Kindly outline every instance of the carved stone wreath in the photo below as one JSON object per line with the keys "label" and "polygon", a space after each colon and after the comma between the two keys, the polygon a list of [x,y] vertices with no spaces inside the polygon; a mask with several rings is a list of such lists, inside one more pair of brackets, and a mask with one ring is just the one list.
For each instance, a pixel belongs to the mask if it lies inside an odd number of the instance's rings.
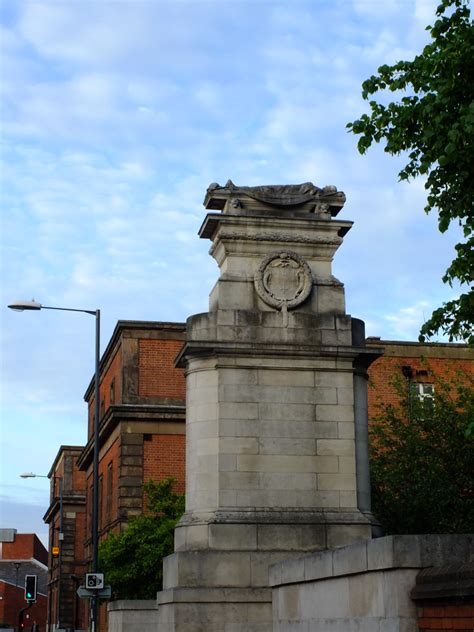
{"label": "carved stone wreath", "polygon": [[255,276],[255,287],[258,294],[266,304],[284,311],[298,306],[308,298],[312,288],[312,277],[310,268],[304,259],[294,251],[275,251],[263,259]]}

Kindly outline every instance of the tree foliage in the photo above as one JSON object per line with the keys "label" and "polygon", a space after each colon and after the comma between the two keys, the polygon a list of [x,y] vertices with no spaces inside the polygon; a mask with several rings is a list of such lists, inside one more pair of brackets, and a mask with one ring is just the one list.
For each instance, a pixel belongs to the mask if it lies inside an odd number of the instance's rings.
{"label": "tree foliage", "polygon": [[474,378],[463,374],[453,380],[447,381],[437,379],[434,387],[434,399],[429,402],[420,402],[411,389],[409,381],[396,384],[400,399],[398,405],[386,405],[381,408],[377,421],[370,427],[371,470],[373,510],[388,534],[471,532],[474,522],[474,434],[468,431],[474,425]]}
{"label": "tree foliage", "polygon": [[158,482],[151,481],[144,485],[147,501],[147,512],[129,521],[127,529],[121,533],[109,535],[99,548],[99,567],[112,587],[114,599],[150,599],[155,597],[157,592],[162,589],[162,559],[173,552],[173,543],[174,527],[184,511],[184,495],[174,493],[172,488],[175,479],[168,478]]}
{"label": "tree foliage", "polygon": [[[425,187],[428,193],[425,211],[437,210],[439,230],[444,233],[454,219],[463,229],[465,241],[456,245],[456,255],[443,277],[443,281],[451,286],[456,281],[468,289],[458,298],[442,305],[422,327],[421,337],[429,337],[440,331],[448,334],[450,340],[461,338],[474,343],[474,233],[474,26],[471,20],[468,0],[443,0],[437,9],[435,24],[427,27],[432,41],[411,61],[401,61],[391,66],[384,65],[362,85],[362,97],[369,102],[371,112],[348,124],[349,130],[359,135],[358,148],[362,155],[374,143],[385,140],[385,151],[392,155],[407,152],[408,162],[399,173],[399,178],[404,181],[421,175],[426,177]],[[399,93],[399,99],[385,105],[371,97],[377,93],[383,101],[386,90]]]}

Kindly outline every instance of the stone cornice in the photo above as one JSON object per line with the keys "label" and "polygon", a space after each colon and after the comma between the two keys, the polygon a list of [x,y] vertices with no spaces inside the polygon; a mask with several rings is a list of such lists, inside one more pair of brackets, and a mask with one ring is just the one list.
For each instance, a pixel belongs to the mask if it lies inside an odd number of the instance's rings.
{"label": "stone cornice", "polygon": [[[185,323],[160,321],[147,321],[119,320],[116,325],[114,331],[100,360],[100,376],[102,377],[109,360],[115,352],[115,349],[121,338],[128,334],[134,337],[140,337],[139,334],[143,333],[145,338],[155,337],[160,339],[160,333],[166,333],[173,332],[175,339],[185,339],[185,333],[186,327]],[[93,394],[94,384],[94,378],[93,376],[84,394],[84,399],[87,403]]]}
{"label": "stone cornice", "polygon": [[[85,506],[86,502],[86,495],[79,493],[64,493],[63,496],[63,505],[72,505]],[[43,521],[48,524],[53,521],[55,515],[59,513],[60,501],[59,497],[55,497],[49,506],[46,512],[43,517]]]}
{"label": "stone cornice", "polygon": [[[158,421],[162,422],[179,420],[184,422],[186,413],[186,408],[184,404],[180,405],[160,405],[127,404],[123,405],[110,406],[101,420],[99,431],[99,449],[113,431],[119,422],[126,421],[139,421],[145,423]],[[92,461],[93,453],[93,438],[90,438],[78,459],[77,463],[80,470],[86,470]]]}

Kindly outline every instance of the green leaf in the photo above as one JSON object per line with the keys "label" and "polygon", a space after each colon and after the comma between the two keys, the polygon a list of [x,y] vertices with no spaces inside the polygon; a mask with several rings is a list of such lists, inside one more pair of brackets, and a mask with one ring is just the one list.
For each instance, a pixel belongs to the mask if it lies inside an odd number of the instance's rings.
{"label": "green leaf", "polygon": [[[374,144],[385,141],[384,151],[395,156],[405,151],[409,159],[398,175],[401,182],[422,175],[426,177],[427,202],[424,208],[426,212],[434,210],[439,214],[439,230],[445,233],[453,219],[459,220],[468,245],[474,231],[474,30],[468,0],[443,0],[437,8],[435,25],[426,27],[432,39],[413,60],[380,66],[377,73],[362,83],[363,98],[369,101],[370,115],[364,114],[346,128],[358,136],[357,148],[362,155]],[[421,334],[427,339],[441,330],[454,338],[474,339],[469,331],[474,330],[474,311],[463,310],[461,319],[453,315],[449,303],[441,306],[439,314]],[[474,249],[465,247],[453,262],[443,280],[451,284],[457,280],[462,283],[474,285]],[[399,100],[386,104],[386,90],[405,93]],[[466,303],[460,295],[459,305]],[[461,265],[462,258],[468,265]]]}

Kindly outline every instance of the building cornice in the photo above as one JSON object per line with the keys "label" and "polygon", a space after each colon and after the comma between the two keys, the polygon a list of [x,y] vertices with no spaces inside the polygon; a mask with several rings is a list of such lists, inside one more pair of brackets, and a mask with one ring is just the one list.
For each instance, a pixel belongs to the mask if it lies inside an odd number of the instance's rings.
{"label": "building cornice", "polygon": [[[184,402],[183,404],[170,405],[160,404],[162,405],[126,404],[110,406],[101,420],[99,431],[99,449],[111,434],[119,422],[128,421],[140,421],[141,423],[165,422],[185,421],[186,409]],[[86,470],[92,461],[93,453],[93,437],[91,437],[79,457],[77,463],[80,470]]]}
{"label": "building cornice", "polygon": [[[131,337],[137,337],[139,333],[144,338],[154,337],[159,338],[159,334],[166,334],[173,333],[173,338],[185,340],[186,332],[186,324],[177,322],[155,321],[118,320],[112,335],[101,357],[99,370],[101,378],[110,358],[115,352],[116,347],[122,338],[128,334]],[[93,376],[84,394],[84,399],[87,403],[93,394],[94,386],[94,378]]]}
{"label": "building cornice", "polygon": [[447,343],[431,342],[422,343],[414,341],[403,341],[385,340],[375,337],[367,337],[366,342],[367,348],[380,347],[384,349],[384,355],[387,357],[416,357],[454,359],[458,360],[463,359],[474,361],[474,348],[468,344],[458,343]]}

